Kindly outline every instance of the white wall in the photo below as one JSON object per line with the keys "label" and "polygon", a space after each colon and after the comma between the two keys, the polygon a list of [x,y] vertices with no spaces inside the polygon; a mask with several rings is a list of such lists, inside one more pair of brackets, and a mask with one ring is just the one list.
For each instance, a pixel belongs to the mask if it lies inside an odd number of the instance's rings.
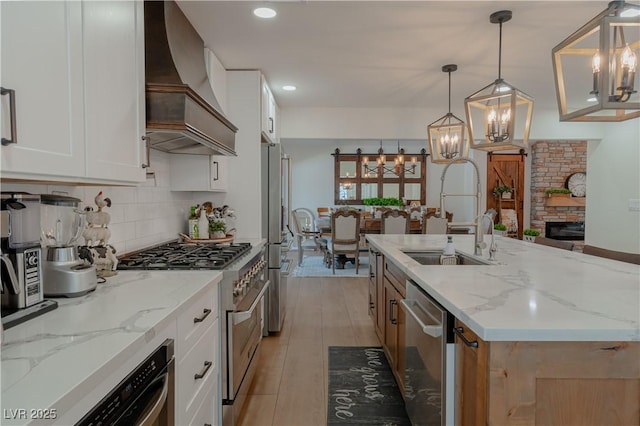
{"label": "white wall", "polygon": [[589,141],[587,163],[587,200],[585,224],[586,231],[585,244],[612,250],[634,253],[640,253],[640,211],[629,211],[628,204],[630,199],[640,200],[640,120],[635,119],[620,123],[610,123],[605,126],[604,138],[600,141]]}
{"label": "white wall", "polygon": [[[283,108],[281,112],[281,137],[286,150],[293,158],[293,207],[307,207],[313,209],[320,205],[333,205],[333,158],[329,155],[339,146],[342,152],[354,152],[357,146],[368,152],[376,152],[380,139],[412,141],[405,144],[426,144],[426,129],[428,124],[443,115],[443,111],[419,109],[359,108]],[[542,110],[534,108],[530,140],[589,140],[589,155],[587,164],[588,186],[588,201],[586,209],[586,244],[625,252],[640,253],[640,213],[628,209],[629,199],[640,199],[640,125],[637,119],[621,123],[560,123],[557,109]],[[475,190],[474,170],[469,164],[448,171],[444,192],[452,192],[462,188],[467,192]],[[439,206],[440,178],[443,166],[428,163],[427,206]],[[483,188],[481,205],[485,206],[486,192],[486,152],[472,150],[471,156],[479,166]],[[471,203],[450,205],[447,201],[446,210],[453,211],[455,221],[470,220],[474,211]],[[524,212],[530,212],[530,188],[526,185]],[[451,108],[454,114],[463,117],[462,104]],[[527,157],[526,180],[530,180],[530,161]],[[527,214],[524,219],[525,228],[529,226],[529,218]],[[374,141],[368,143],[361,139]]]}
{"label": "white wall", "polygon": [[[313,211],[320,206],[334,206],[334,158],[331,154],[338,148],[341,153],[355,153],[358,147],[366,154],[376,153],[380,146],[380,140],[345,140],[323,139],[305,140],[301,139],[287,140],[281,139],[284,150],[292,159],[292,208],[305,207]],[[454,164],[448,169],[445,182],[445,191],[449,192],[474,194],[476,189],[475,171],[470,164]],[[445,165],[434,164],[427,160],[427,206],[440,207],[441,176]],[[469,221],[473,219],[475,206],[473,198],[451,198],[446,201],[445,209],[454,213],[454,221]],[[401,141],[401,146],[408,154],[419,153],[422,148],[428,149],[425,141]],[[486,180],[486,154],[482,152],[473,153],[480,170],[481,183]],[[397,151],[397,141],[385,140],[382,145],[385,152],[391,153]],[[480,205],[485,205],[484,196]]]}
{"label": "white wall", "polygon": [[82,200],[81,208],[88,206],[95,207],[94,198],[101,190],[112,202],[112,206],[105,209],[111,216],[109,227],[111,234],[110,244],[115,247],[119,255],[178,238],[178,233],[187,231],[187,222],[190,206],[209,201],[218,202],[214,193],[171,192],[169,186],[170,179],[169,168],[170,154],[151,150],[151,159],[156,177],[136,187],[92,186],[76,186],[2,183],[2,191],[23,191],[36,194],[60,192]]}

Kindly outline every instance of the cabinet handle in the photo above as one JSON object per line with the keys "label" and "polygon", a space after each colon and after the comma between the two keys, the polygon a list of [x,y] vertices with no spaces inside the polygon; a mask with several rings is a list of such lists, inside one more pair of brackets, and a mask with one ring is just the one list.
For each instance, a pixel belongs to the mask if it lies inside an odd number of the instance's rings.
{"label": "cabinet handle", "polygon": [[0,96],[9,95],[10,117],[11,139],[2,138],[0,143],[4,146],[12,144],[17,144],[17,136],[16,119],[15,96],[15,90],[11,89],[6,89],[0,86]]}
{"label": "cabinet handle", "polygon": [[204,310],[203,308],[203,315],[200,317],[195,317],[193,321],[194,323],[198,323],[204,321],[210,314],[212,312],[211,309],[209,309],[205,308]]}
{"label": "cabinet handle", "polygon": [[397,301],[395,299],[391,299],[389,302],[389,320],[391,324],[397,324],[397,320],[393,318],[393,305],[397,305]]}
{"label": "cabinet handle", "polygon": [[476,348],[478,347],[478,340],[470,341],[463,335],[464,331],[463,327],[456,327],[455,326],[454,331],[457,336],[461,338],[465,345]]}
{"label": "cabinet handle", "polygon": [[203,370],[199,373],[196,373],[194,376],[194,380],[198,380],[203,378],[212,365],[212,362],[208,361],[205,361]]}
{"label": "cabinet handle", "polygon": [[219,165],[218,161],[214,161],[213,163],[215,167],[215,175],[213,179],[213,181],[218,181],[219,179]]}
{"label": "cabinet handle", "polygon": [[269,117],[269,133],[274,133],[274,119],[271,117]]}
{"label": "cabinet handle", "polygon": [[144,163],[140,166],[144,169],[151,167],[150,166],[150,152],[149,139],[147,136],[143,135],[142,137],[141,135],[141,140],[145,142],[146,163]]}

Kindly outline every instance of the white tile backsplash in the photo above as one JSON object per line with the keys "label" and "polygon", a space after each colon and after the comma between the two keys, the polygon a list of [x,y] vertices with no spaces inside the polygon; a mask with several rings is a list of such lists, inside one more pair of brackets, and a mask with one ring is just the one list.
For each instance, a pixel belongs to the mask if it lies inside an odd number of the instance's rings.
{"label": "white tile backsplash", "polygon": [[96,208],[94,198],[100,191],[112,201],[112,206],[104,209],[110,214],[111,220],[109,227],[111,234],[110,244],[114,246],[119,255],[178,238],[178,233],[187,233],[187,219],[191,205],[200,204],[205,201],[211,201],[216,205],[224,204],[225,194],[194,192],[170,192],[170,154],[152,150],[150,159],[156,176],[137,186],[83,186],[61,185],[38,185],[26,183],[2,183],[2,191],[22,191],[36,194],[49,193],[59,193],[82,199],[81,208],[89,206]]}

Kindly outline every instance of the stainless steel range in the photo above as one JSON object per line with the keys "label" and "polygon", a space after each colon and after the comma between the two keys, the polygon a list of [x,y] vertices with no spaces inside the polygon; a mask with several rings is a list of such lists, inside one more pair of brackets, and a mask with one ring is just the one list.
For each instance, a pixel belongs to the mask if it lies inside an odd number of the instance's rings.
{"label": "stainless steel range", "polygon": [[167,270],[176,269],[223,270],[223,277],[220,287],[221,337],[222,403],[223,426],[234,425],[245,400],[256,370],[262,336],[264,296],[270,285],[266,265],[266,248],[261,244],[253,246],[249,243],[217,244],[198,244],[171,242],[126,255],[119,259],[118,270]]}

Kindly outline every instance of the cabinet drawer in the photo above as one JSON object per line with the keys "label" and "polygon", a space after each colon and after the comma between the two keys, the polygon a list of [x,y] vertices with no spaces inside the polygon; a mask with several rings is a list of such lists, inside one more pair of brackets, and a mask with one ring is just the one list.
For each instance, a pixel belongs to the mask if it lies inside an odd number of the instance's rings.
{"label": "cabinet drawer", "polygon": [[384,259],[384,277],[393,285],[404,299],[406,292],[406,281],[410,278],[394,264]]}
{"label": "cabinet drawer", "polygon": [[205,394],[196,412],[193,416],[187,423],[183,422],[180,424],[187,424],[191,426],[218,425],[218,405],[222,403],[216,392],[216,386],[213,380],[210,387],[204,388],[202,393]]}
{"label": "cabinet drawer", "polygon": [[215,385],[218,375],[218,344],[219,337],[217,319],[203,334],[193,348],[187,352],[184,358],[179,362],[177,372],[177,402],[178,418],[185,419],[191,419],[197,408],[202,395],[200,393],[206,393],[207,388]]}
{"label": "cabinet drawer", "polygon": [[210,289],[200,298],[195,302],[183,313],[178,317],[177,324],[178,341],[176,344],[176,354],[178,359],[181,359],[184,355],[195,343],[214,321],[218,316],[217,285]]}

